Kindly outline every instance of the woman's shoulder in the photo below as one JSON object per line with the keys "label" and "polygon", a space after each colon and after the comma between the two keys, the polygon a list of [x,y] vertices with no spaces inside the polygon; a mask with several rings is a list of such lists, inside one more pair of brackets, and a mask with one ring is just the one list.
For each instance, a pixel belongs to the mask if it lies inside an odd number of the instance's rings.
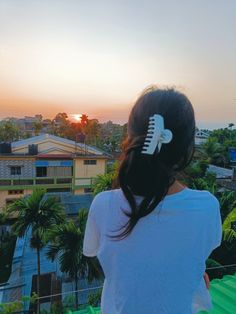
{"label": "woman's shoulder", "polygon": [[189,199],[193,201],[193,203],[198,204],[199,204],[201,208],[207,208],[207,212],[217,213],[220,209],[220,205],[218,200],[214,194],[207,190],[200,190],[188,189],[189,191]]}
{"label": "woman's shoulder", "polygon": [[99,212],[101,215],[101,213],[106,211],[109,207],[109,205],[114,195],[118,193],[120,191],[118,190],[109,190],[98,193],[96,196],[95,196],[92,202],[90,209],[90,213],[92,213]]}
{"label": "woman's shoulder", "polygon": [[93,202],[93,203],[96,202],[96,203],[101,202],[105,202],[110,199],[113,195],[118,193],[119,191],[119,189],[115,189],[113,190],[107,190],[99,193],[94,197]]}
{"label": "woman's shoulder", "polygon": [[202,199],[206,201],[208,201],[216,204],[219,203],[217,198],[215,197],[216,196],[209,191],[207,190],[197,190],[188,188],[189,193],[192,197]]}

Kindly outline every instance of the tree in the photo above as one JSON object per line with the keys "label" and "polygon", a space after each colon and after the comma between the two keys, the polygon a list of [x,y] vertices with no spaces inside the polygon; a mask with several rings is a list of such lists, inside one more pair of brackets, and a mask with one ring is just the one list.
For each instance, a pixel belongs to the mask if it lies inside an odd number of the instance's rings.
{"label": "tree", "polygon": [[70,277],[74,280],[75,284],[75,293],[76,307],[77,309],[79,304],[78,293],[78,279],[82,278],[87,277],[89,281],[101,278],[102,274],[97,262],[86,257],[82,254],[83,248],[83,242],[86,223],[88,211],[84,209],[81,209],[78,216],[78,220],[76,223],[72,220],[67,221],[66,224],[59,225],[55,226],[55,228],[49,232],[49,236],[50,242],[48,251],[47,256],[50,260],[54,261],[58,255],[60,266],[60,270],[65,273],[69,274]]}
{"label": "tree", "polygon": [[209,137],[206,143],[203,144],[203,151],[208,159],[209,159],[209,163],[215,164],[218,165],[223,163],[223,152],[222,147],[216,138]]}
{"label": "tree", "polygon": [[95,178],[92,186],[93,194],[96,195],[101,192],[104,191],[113,189],[112,188],[112,186],[116,176],[115,177],[115,173],[114,173],[110,172],[112,173],[107,173],[103,175],[97,175],[96,178]]}
{"label": "tree", "polygon": [[85,129],[87,125],[89,120],[88,121],[88,116],[86,114],[82,114],[80,119],[80,123],[81,123],[83,129]]}
{"label": "tree", "polygon": [[34,132],[35,136],[39,135],[43,127],[43,125],[41,121],[35,121],[33,124]]}
{"label": "tree", "polygon": [[[13,232],[19,237],[23,237],[29,231],[31,231],[31,247],[37,251],[37,267],[38,271],[37,278],[37,293],[40,297],[40,275],[41,271],[40,262],[40,253],[41,249],[45,246],[46,242],[46,235],[49,230],[54,226],[63,222],[64,222],[65,218],[64,208],[59,203],[55,197],[46,197],[44,190],[35,190],[31,195],[25,198],[22,198],[16,201],[9,206],[8,211],[9,214],[17,212],[18,216],[16,221],[12,227]],[[40,305],[38,300],[38,314],[40,311]]]}
{"label": "tree", "polygon": [[97,147],[97,143],[100,138],[101,140],[101,126],[98,121],[97,119],[90,119],[92,120],[88,120],[87,125],[85,130],[86,138],[86,142],[87,144],[96,145]]}
{"label": "tree", "polygon": [[6,142],[11,142],[19,139],[20,135],[20,131],[19,127],[12,121],[10,120],[0,121],[0,143],[1,141]]}

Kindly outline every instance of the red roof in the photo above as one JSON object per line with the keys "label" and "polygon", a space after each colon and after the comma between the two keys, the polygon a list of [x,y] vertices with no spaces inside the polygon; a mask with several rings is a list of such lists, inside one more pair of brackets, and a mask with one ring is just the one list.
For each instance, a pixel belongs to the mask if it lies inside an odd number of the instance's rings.
{"label": "red roof", "polygon": [[63,160],[68,159],[72,159],[72,154],[38,154],[37,157],[37,159],[65,159]]}

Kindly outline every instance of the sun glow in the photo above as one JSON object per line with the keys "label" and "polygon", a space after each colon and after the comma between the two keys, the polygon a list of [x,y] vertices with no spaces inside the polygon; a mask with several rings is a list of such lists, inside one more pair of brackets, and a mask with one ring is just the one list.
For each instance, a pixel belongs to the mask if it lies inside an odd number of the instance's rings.
{"label": "sun glow", "polygon": [[81,122],[81,120],[82,114],[73,114],[71,115],[73,119],[77,122]]}

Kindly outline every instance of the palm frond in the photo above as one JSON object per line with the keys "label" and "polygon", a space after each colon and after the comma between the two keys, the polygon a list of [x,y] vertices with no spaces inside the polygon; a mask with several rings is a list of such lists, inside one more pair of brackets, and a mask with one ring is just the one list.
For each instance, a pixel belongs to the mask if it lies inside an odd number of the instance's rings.
{"label": "palm frond", "polygon": [[234,208],[227,216],[224,221],[223,224],[222,228],[223,230],[223,239],[228,242],[231,242],[236,239],[236,231],[234,226],[236,223],[236,208]]}

